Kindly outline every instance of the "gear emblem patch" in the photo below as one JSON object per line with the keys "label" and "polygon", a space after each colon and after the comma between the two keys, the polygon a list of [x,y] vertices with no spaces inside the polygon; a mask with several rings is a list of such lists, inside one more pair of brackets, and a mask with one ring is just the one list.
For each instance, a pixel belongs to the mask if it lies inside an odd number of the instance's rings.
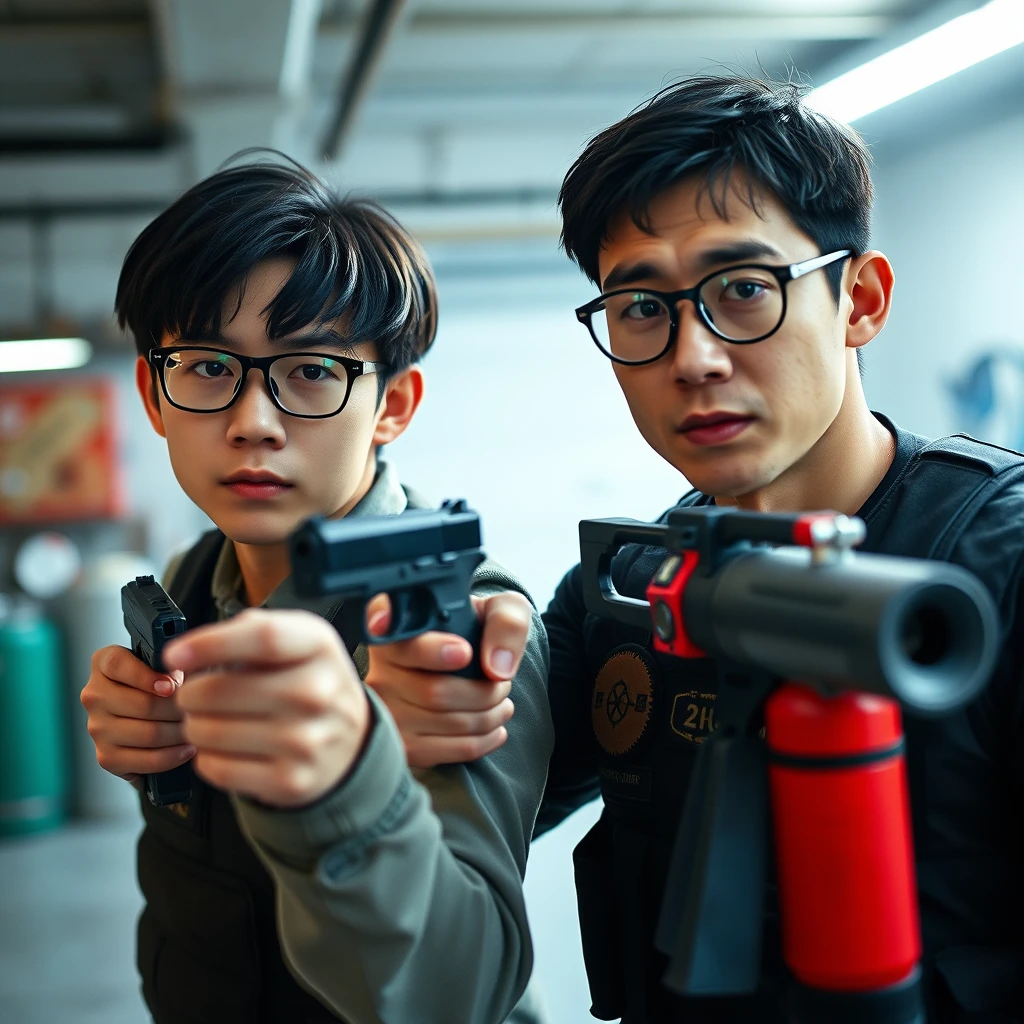
{"label": "gear emblem patch", "polygon": [[611,653],[598,673],[593,690],[591,710],[594,733],[602,749],[613,755],[625,754],[635,746],[644,733],[650,718],[653,699],[652,669],[647,651],[641,647],[630,644],[616,649]]}

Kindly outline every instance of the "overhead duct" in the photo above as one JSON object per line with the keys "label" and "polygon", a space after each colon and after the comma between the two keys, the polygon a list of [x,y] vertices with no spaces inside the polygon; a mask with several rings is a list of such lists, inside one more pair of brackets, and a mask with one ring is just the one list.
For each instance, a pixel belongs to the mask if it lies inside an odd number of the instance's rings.
{"label": "overhead duct", "polygon": [[339,154],[389,40],[394,32],[405,7],[405,0],[372,0],[363,21],[353,55],[343,80],[336,109],[323,144],[323,159],[334,160]]}

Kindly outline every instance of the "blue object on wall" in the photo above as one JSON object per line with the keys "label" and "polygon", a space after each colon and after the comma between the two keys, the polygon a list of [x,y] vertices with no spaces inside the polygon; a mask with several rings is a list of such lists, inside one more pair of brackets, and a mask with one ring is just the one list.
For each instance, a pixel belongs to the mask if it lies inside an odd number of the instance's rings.
{"label": "blue object on wall", "polygon": [[948,380],[946,386],[954,407],[957,428],[985,440],[1018,450],[1024,450],[1024,348],[1009,344],[986,349],[959,376]]}

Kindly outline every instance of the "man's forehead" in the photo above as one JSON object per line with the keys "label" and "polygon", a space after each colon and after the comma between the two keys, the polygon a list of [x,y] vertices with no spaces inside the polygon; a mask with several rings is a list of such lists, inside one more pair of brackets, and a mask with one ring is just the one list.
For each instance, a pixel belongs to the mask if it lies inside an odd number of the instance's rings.
{"label": "man's forehead", "polygon": [[[686,179],[659,192],[651,199],[641,220],[654,236],[664,236],[682,231],[705,231],[721,228],[732,234],[759,228],[772,231],[787,228],[795,229],[786,209],[774,193],[756,184],[751,185],[745,175],[734,173],[726,189],[715,183],[713,196],[705,179]],[[606,235],[609,241],[627,240],[646,233],[634,220],[630,208],[624,207],[610,219]]]}
{"label": "man's forehead", "polygon": [[770,191],[754,189],[753,201],[745,178],[733,180],[724,196],[719,192],[717,203],[712,201],[704,181],[684,181],[656,195],[649,205],[641,227],[636,223],[628,209],[619,212],[610,222],[599,256],[599,265],[602,279],[622,260],[656,257],[661,253],[683,263],[703,264],[705,254],[720,251],[724,253],[736,248],[761,249],[760,255],[769,258],[786,253],[803,236],[779,200]]}

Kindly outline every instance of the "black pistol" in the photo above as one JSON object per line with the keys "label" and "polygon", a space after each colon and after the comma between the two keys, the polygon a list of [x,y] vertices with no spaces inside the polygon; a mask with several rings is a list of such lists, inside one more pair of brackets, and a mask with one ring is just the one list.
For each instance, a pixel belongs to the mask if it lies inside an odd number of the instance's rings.
{"label": "black pistol", "polygon": [[[438,630],[463,636],[474,648],[470,665],[454,674],[473,679],[483,678],[479,649],[482,629],[469,596],[473,573],[485,557],[481,547],[480,517],[460,500],[445,502],[438,510],[412,510],[396,516],[371,516],[328,520],[315,518],[302,525],[290,538],[290,556],[296,594],[307,597],[332,595],[353,603],[366,644],[382,644],[410,638],[427,631]],[[385,591],[391,600],[392,620],[388,634],[371,636],[365,626],[365,607],[372,597]]]}
{"label": "black pistol", "polygon": [[[156,671],[165,671],[162,660],[162,650],[169,640],[184,633],[186,626],[185,617],[160,584],[151,576],[140,576],[122,588],[121,600],[125,626],[130,636],[132,653]],[[151,803],[156,806],[187,802],[191,797],[192,768],[187,763],[161,773],[144,775],[144,789]]]}

